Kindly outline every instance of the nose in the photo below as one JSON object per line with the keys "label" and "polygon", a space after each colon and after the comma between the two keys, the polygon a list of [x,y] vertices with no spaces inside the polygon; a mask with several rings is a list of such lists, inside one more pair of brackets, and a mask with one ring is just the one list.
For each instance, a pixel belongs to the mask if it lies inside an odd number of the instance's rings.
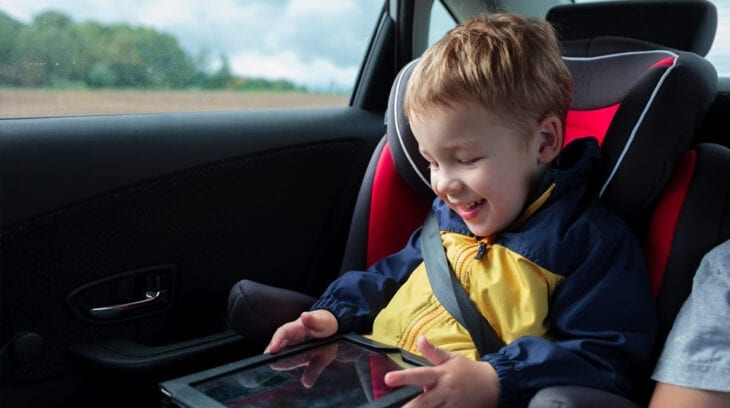
{"label": "nose", "polygon": [[446,195],[456,193],[461,187],[461,183],[460,181],[453,172],[446,171],[446,169],[442,168],[435,172],[431,172],[431,181],[432,187],[437,195]]}

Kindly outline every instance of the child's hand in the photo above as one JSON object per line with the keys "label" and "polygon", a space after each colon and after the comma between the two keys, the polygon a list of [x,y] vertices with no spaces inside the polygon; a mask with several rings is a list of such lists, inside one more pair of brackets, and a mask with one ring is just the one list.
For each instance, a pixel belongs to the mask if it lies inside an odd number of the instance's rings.
{"label": "child's hand", "polygon": [[385,377],[386,384],[392,387],[405,386],[409,385],[423,387],[424,392],[407,404],[406,408],[444,406],[473,407],[497,407],[499,388],[498,378],[495,370],[489,363],[471,360],[461,355],[445,351],[434,346],[422,336],[418,340],[418,346],[421,353],[436,366],[432,367],[421,367],[398,371],[389,372]]}
{"label": "child's hand", "polygon": [[297,344],[310,339],[319,339],[331,336],[337,332],[338,324],[335,316],[330,312],[326,310],[316,310],[302,313],[297,320],[287,323],[281,326],[276,330],[264,352],[274,354],[284,349],[289,346]]}

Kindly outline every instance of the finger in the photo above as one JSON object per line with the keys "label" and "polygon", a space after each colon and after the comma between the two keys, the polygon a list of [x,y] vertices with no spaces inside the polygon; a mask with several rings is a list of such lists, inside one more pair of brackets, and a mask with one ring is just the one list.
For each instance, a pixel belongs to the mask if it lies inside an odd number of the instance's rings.
{"label": "finger", "polygon": [[313,311],[308,311],[306,312],[302,312],[300,316],[300,318],[305,325],[306,326],[310,328],[316,328],[317,326],[317,314]]}
{"label": "finger", "polygon": [[285,348],[287,344],[287,340],[281,336],[277,336],[277,334],[275,334],[265,349],[263,353],[269,353],[274,354],[280,351]]}
{"label": "finger", "polygon": [[418,348],[422,355],[428,359],[432,364],[436,365],[440,365],[452,358],[452,354],[449,352],[433,345],[423,336],[419,336],[417,343]]}
{"label": "finger", "polygon": [[289,341],[287,335],[286,325],[285,325],[278,328],[275,332],[266,348],[265,347],[264,353],[269,353],[274,354],[284,349],[288,346]]}
{"label": "finger", "polygon": [[386,374],[385,379],[386,384],[391,387],[412,386],[416,386],[424,388],[425,391],[433,388],[438,378],[437,374],[434,367],[420,367],[403,370],[393,371]]}
{"label": "finger", "polygon": [[279,327],[275,332],[269,344],[265,350],[266,353],[275,354],[289,346],[296,344],[305,340],[305,328],[299,320],[289,322]]}

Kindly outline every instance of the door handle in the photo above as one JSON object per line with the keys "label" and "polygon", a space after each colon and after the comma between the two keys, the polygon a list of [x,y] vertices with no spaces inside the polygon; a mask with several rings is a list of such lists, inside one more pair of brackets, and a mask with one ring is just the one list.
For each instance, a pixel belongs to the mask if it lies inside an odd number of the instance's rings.
{"label": "door handle", "polygon": [[158,290],[154,291],[146,291],[144,299],[127,303],[109,306],[92,308],[89,311],[92,316],[99,319],[111,319],[119,317],[121,314],[152,306],[162,302],[167,291],[165,290]]}

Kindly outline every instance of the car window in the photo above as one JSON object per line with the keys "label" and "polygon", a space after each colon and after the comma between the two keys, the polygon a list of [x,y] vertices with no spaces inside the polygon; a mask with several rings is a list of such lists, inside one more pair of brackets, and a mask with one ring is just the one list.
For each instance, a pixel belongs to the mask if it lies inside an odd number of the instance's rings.
{"label": "car window", "polygon": [[[715,67],[719,76],[730,77],[730,0],[710,0],[716,6],[718,14],[718,21],[716,35],[712,47],[706,57]],[[576,3],[585,3],[599,0],[575,0]]]}
{"label": "car window", "polygon": [[384,0],[248,0],[244,1],[224,0],[199,1],[195,0],[63,0],[30,2],[26,0],[3,0],[0,4],[0,117],[27,117],[69,115],[193,111],[347,105],[364,55]]}
{"label": "car window", "polygon": [[713,45],[706,58],[711,61],[717,70],[719,76],[730,77],[730,0],[714,0],[711,2],[716,5],[718,13],[718,26]]}
{"label": "car window", "polygon": [[445,7],[440,1],[434,1],[431,11],[428,42],[429,46],[433,44],[445,35],[447,31],[453,28],[456,24],[454,19]]}

